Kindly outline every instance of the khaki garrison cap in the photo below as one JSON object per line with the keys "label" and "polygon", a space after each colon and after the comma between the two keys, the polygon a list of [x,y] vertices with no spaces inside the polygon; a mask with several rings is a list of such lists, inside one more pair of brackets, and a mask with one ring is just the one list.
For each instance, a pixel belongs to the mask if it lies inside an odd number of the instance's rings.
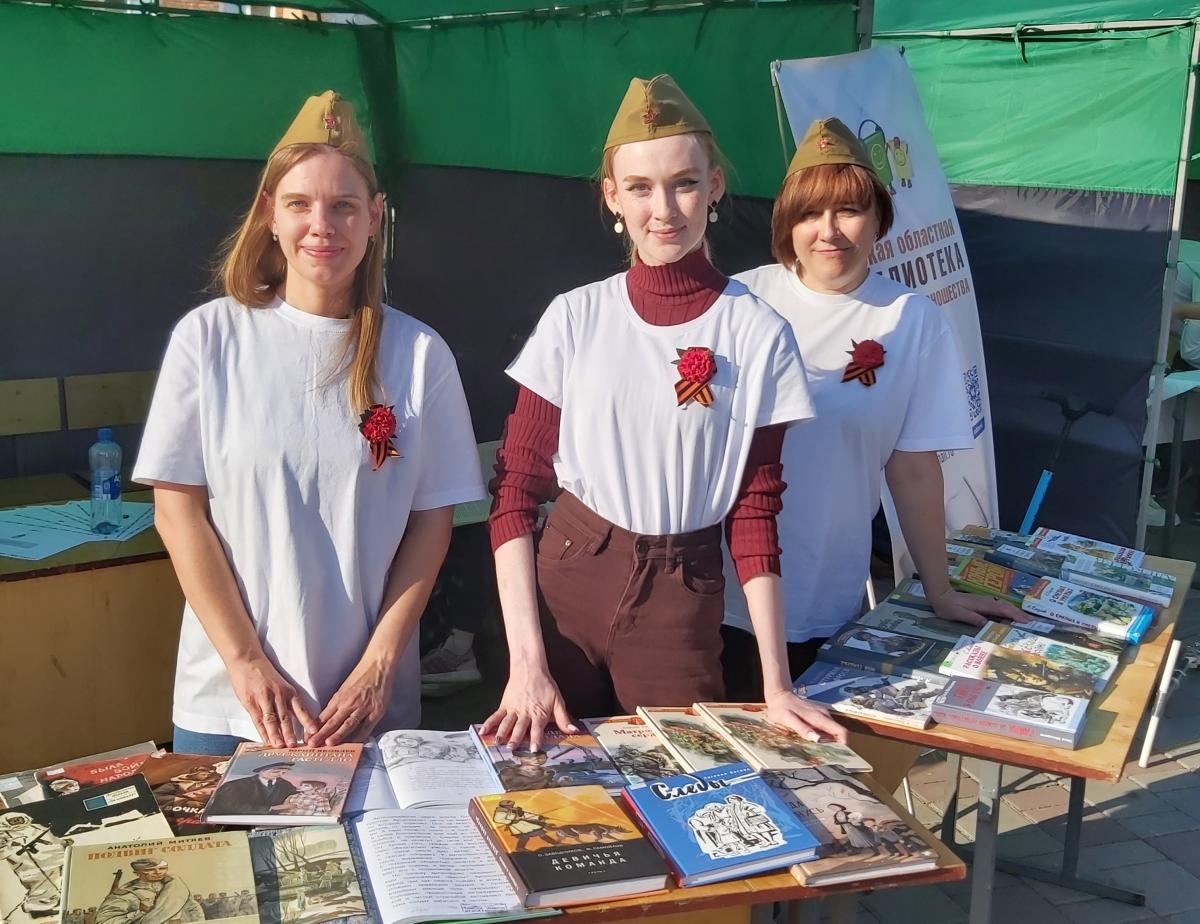
{"label": "khaki garrison cap", "polygon": [[688,133],[713,133],[708,122],[670,76],[663,74],[648,80],[637,78],[632,79],[611,126],[605,144],[605,150],[625,144]]}
{"label": "khaki garrison cap", "polygon": [[788,167],[787,176],[809,167],[830,164],[850,164],[874,171],[865,147],[858,137],[853,134],[846,125],[836,118],[813,121],[797,149]]}
{"label": "khaki garrison cap", "polygon": [[308,98],[286,132],[272,150],[272,155],[286,146],[308,143],[324,144],[352,148],[354,153],[370,161],[370,154],[354,113],[353,105],[331,89],[318,96],[312,96]]}

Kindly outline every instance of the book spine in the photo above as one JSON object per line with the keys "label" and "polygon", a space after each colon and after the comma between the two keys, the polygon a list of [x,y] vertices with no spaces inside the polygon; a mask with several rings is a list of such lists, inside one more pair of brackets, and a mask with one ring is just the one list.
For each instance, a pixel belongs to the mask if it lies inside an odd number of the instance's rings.
{"label": "book spine", "polygon": [[514,891],[524,905],[527,901],[530,890],[516,869],[509,854],[498,841],[496,833],[491,827],[478,803],[474,799],[469,803],[468,814],[506,876]]}
{"label": "book spine", "polygon": [[934,721],[951,726],[972,729],[1020,740],[1032,741],[1056,747],[1075,748],[1073,737],[1049,732],[1027,723],[1017,722],[966,709],[962,709],[934,702],[931,711]]}
{"label": "book spine", "polygon": [[836,713],[857,717],[884,724],[898,725],[912,728],[923,729],[929,726],[929,720],[927,716],[916,717],[891,715],[840,702],[835,702],[829,706]]}

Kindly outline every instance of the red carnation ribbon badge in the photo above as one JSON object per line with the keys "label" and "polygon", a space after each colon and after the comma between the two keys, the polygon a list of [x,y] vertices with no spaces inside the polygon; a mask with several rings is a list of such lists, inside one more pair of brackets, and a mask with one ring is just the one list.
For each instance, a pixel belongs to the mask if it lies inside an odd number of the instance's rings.
{"label": "red carnation ribbon badge", "polygon": [[715,356],[712,350],[706,347],[693,346],[686,349],[677,349],[679,358],[672,363],[678,367],[680,379],[675,385],[678,406],[682,406],[692,399],[706,408],[713,404],[714,396],[709,384],[716,372]]}
{"label": "red carnation ribbon badge", "polygon": [[376,404],[370,406],[361,414],[359,427],[360,431],[369,444],[373,464],[372,471],[378,470],[388,458],[400,458],[400,451],[390,442],[396,433],[397,424],[393,407]]}
{"label": "red carnation ribbon badge", "polygon": [[873,339],[868,339],[856,342],[851,340],[853,349],[846,352],[852,357],[844,370],[842,383],[857,379],[865,386],[873,386],[876,382],[876,369],[884,364],[884,357],[886,352],[882,345]]}

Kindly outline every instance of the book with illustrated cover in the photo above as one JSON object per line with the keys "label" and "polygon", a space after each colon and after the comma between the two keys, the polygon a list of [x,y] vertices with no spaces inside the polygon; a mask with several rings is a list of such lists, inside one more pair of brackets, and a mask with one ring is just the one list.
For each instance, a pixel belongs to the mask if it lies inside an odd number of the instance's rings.
{"label": "book with illustrated cover", "polygon": [[139,772],[148,758],[147,754],[136,754],[120,757],[85,761],[39,769],[35,774],[35,778],[42,791],[42,797],[47,799],[78,792],[84,788],[127,778]]}
{"label": "book with illustrated cover", "polygon": [[[74,759],[45,767],[0,776],[0,807],[8,807],[40,801],[60,793],[47,784],[56,779],[72,775],[67,769],[79,766],[87,766],[90,779],[86,785],[93,785],[122,777],[100,769],[107,764],[124,769],[129,763],[144,759],[154,753],[161,753],[153,741],[137,744]],[[59,784],[56,790],[78,791],[69,784]],[[108,775],[109,779],[96,779],[95,775]],[[136,768],[122,775],[127,776],[137,772]]]}
{"label": "book with illustrated cover", "polygon": [[952,643],[922,638],[851,623],[841,629],[819,648],[817,658],[822,661],[865,670],[881,674],[905,676],[937,676],[939,666],[953,646]]}
{"label": "book with illustrated cover", "polygon": [[820,843],[817,858],[791,866],[791,872],[803,886],[816,887],[926,871],[937,867],[937,853],[932,842],[932,835],[889,797],[871,788],[867,782],[829,767],[764,772],[763,777]]}
{"label": "book with illustrated cover", "polygon": [[873,609],[859,617],[855,624],[890,632],[948,643],[954,645],[962,634],[963,624],[942,619],[929,612],[916,610],[884,600]]}
{"label": "book with illustrated cover", "polygon": [[993,547],[1001,545],[1026,546],[1033,540],[1033,536],[1029,535],[981,526],[972,525],[953,532],[950,537],[950,542],[960,542],[978,546]]}
{"label": "book with illustrated cover", "polygon": [[930,710],[933,699],[945,688],[946,678],[885,676],[871,672],[817,661],[795,681],[797,694],[828,707],[833,712],[907,727],[926,728],[933,721]]}
{"label": "book with illustrated cover", "polygon": [[1039,578],[1021,604],[1026,611],[1048,619],[1083,628],[1087,631],[1120,639],[1130,644],[1139,644],[1144,633],[1152,625],[1156,612],[1154,608],[1050,578]]}
{"label": "book with illustrated cover", "polygon": [[942,672],[951,677],[969,677],[1086,699],[1094,692],[1096,679],[1092,674],[1058,664],[1032,651],[1010,649],[985,641],[978,641],[969,636],[963,638],[962,643],[949,653],[942,666]]}
{"label": "book with illustrated cover", "polygon": [[914,577],[901,580],[894,590],[886,597],[886,602],[919,612],[932,614],[933,609],[926,596],[923,585],[919,578]]}
{"label": "book with illustrated cover", "polygon": [[586,728],[594,735],[625,779],[628,785],[636,785],[684,772],[653,728],[640,716],[630,715],[582,720]]}
{"label": "book with illustrated cover", "polygon": [[203,821],[211,824],[280,825],[329,824],[338,822],[363,746],[358,743],[319,748],[274,748],[244,741],[235,751],[202,816]]}
{"label": "book with illustrated cover", "polygon": [[1161,607],[1170,606],[1175,590],[1176,580],[1174,576],[1164,572],[1141,568],[1126,567],[1103,559],[1085,555],[1075,555],[1062,566],[1062,579],[1083,587],[1096,590],[1136,602]]}
{"label": "book with illustrated cover", "polygon": [[742,762],[742,759],[693,707],[638,707],[637,712],[658,734],[669,751],[685,772],[709,769],[727,764]]}
{"label": "book with illustrated cover", "polygon": [[1088,700],[1069,696],[970,678],[953,678],[931,707],[935,722],[1063,748],[1075,748],[1084,730]]}
{"label": "book with illustrated cover", "polygon": [[1004,544],[986,549],[983,557],[987,561],[1013,570],[1025,572],[1038,577],[1047,576],[1059,578],[1068,559],[1062,555],[1040,549]]}
{"label": "book with illustrated cover", "polygon": [[470,731],[395,730],[383,734],[379,740],[379,750],[393,798],[390,806],[403,809],[443,806],[465,806],[474,795],[503,791],[488,761],[484,760]]}
{"label": "book with illustrated cover", "polygon": [[1067,669],[1084,673],[1092,677],[1095,692],[1101,691],[1111,678],[1119,663],[1119,655],[1108,650],[1101,650],[1028,631],[1018,625],[999,622],[987,622],[977,633],[975,637],[979,641],[994,644],[1004,649],[1031,653],[1045,659],[1059,669]]}
{"label": "book with illustrated cover", "polygon": [[949,574],[951,583],[956,589],[969,593],[997,597],[1019,607],[1038,579],[1035,575],[1005,567],[980,558],[969,558],[951,568]]}
{"label": "book with illustrated cover", "polygon": [[1042,550],[1067,555],[1086,555],[1126,567],[1142,568],[1145,558],[1145,552],[1044,527],[1035,530],[1029,545]]}
{"label": "book with illustrated cover", "polygon": [[489,788],[491,792],[570,787],[582,785],[599,785],[612,792],[618,792],[625,784],[625,779],[610,759],[597,739],[589,732],[565,733],[553,727],[544,729],[541,751],[530,751],[527,747],[515,748],[498,744],[494,734],[481,734],[481,725],[472,725],[470,729],[472,740],[490,771],[497,785]]}
{"label": "book with illustrated cover", "polygon": [[139,924],[145,922],[189,922],[218,919],[229,924],[255,924],[260,921],[246,833],[232,831],[167,839],[72,846],[68,852],[64,881],[64,923],[93,921],[109,924]]}
{"label": "book with illustrated cover", "polygon": [[[665,889],[668,883],[668,869],[655,849],[622,808],[602,786],[588,785],[479,796],[470,802],[469,815],[507,875],[518,896],[527,907],[555,906],[606,900]],[[646,787],[636,787],[633,792],[645,791]]]}
{"label": "book with illustrated cover", "polygon": [[264,828],[249,832],[249,850],[260,921],[264,924],[318,924],[367,914],[367,908],[345,828],[337,824],[280,828]]}
{"label": "book with illustrated cover", "polygon": [[837,766],[849,772],[870,772],[871,766],[849,747],[833,741],[808,741],[795,732],[768,722],[766,705],[746,703],[697,703],[695,708],[709,723],[710,727],[725,740],[744,762],[757,770],[790,768],[800,766]]}
{"label": "book with illustrated cover", "polygon": [[778,869],[816,857],[819,842],[761,776],[745,763],[736,763],[669,778],[624,791],[624,797],[670,863],[678,883],[683,886],[711,883]]}
{"label": "book with illustrated cover", "polygon": [[218,830],[219,826],[207,824],[202,821],[203,812],[228,765],[229,757],[170,753],[164,753],[148,757],[140,770],[151,787],[158,805],[176,833],[182,835],[206,833]]}
{"label": "book with illustrated cover", "polygon": [[947,541],[946,546],[947,565],[950,569],[970,558],[981,557],[986,550],[986,547],[951,542]]}
{"label": "book with illustrated cover", "polygon": [[145,778],[137,775],[49,799],[0,811],[0,856],[6,861],[0,865],[0,904],[7,924],[58,924],[60,917],[62,874],[68,848],[126,840],[157,839],[172,836],[171,828],[157,806]]}
{"label": "book with illustrated cover", "polygon": [[556,909],[528,910],[509,883],[508,876],[462,806],[403,810],[385,809],[368,811],[349,822],[351,848],[361,876],[368,912],[367,917],[343,919],[356,924],[413,924],[432,921],[507,921],[560,914]]}

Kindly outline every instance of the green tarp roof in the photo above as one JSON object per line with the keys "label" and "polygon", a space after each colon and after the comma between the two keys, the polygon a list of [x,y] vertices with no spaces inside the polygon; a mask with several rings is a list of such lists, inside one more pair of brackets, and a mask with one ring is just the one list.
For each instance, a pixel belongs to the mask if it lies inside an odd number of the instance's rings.
{"label": "green tarp roof", "polygon": [[874,34],[986,28],[1011,28],[1017,24],[1032,25],[1177,19],[1193,18],[1200,14],[1200,3],[1195,0],[1107,0],[1103,2],[1086,2],[1079,0],[1040,3],[1035,0],[876,0],[874,11]]}

